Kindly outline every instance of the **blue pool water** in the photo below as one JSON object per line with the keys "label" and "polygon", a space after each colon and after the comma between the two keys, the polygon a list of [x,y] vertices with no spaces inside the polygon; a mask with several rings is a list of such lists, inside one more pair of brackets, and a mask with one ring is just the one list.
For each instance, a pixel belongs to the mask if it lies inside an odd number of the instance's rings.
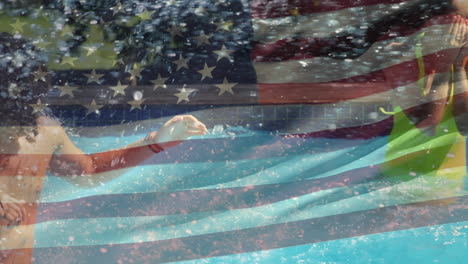
{"label": "blue pool water", "polygon": [[[120,177],[106,183],[96,182],[94,187],[78,187],[60,178],[49,176],[41,199],[44,203],[60,202],[106,194],[118,195],[140,193],[172,193],[190,190],[207,190],[254,186],[271,186],[260,192],[260,196],[245,196],[245,201],[219,201],[217,210],[196,210],[183,213],[174,213],[124,217],[60,219],[39,223],[36,228],[36,246],[40,248],[62,246],[98,245],[146,242],[230,232],[238,230],[339,216],[344,229],[352,227],[345,218],[354,213],[365,212],[395,205],[428,200],[427,196],[412,195],[408,190],[418,193],[428,192],[420,182],[398,184],[389,188],[383,186],[377,170],[373,170],[374,166],[384,160],[387,138],[383,137],[366,140],[311,138],[284,138],[278,135],[241,128],[215,128],[209,134],[184,143],[173,149],[167,150],[168,154],[157,155],[137,167],[119,171]],[[322,234],[319,242],[269,248],[261,251],[246,249],[244,253],[207,258],[184,261],[179,263],[416,263],[465,263],[468,256],[466,249],[468,245],[468,222],[448,223],[395,231],[391,229],[377,233],[370,231],[363,235],[356,235],[350,230],[340,230],[340,222],[336,223],[336,232],[346,234],[340,239],[329,239]],[[139,131],[135,134],[113,137],[73,137],[73,141],[87,153],[98,152],[124,146],[143,137],[149,131]],[[326,183],[321,188],[288,197],[285,193],[293,193],[304,183],[314,181]],[[325,187],[329,178],[346,174],[351,186]],[[384,215],[372,223],[368,230],[380,230],[381,225],[392,223]],[[145,203],[165,208],[159,201],[146,198]],[[447,197],[433,192],[430,197],[435,199]],[[465,189],[451,195],[465,196]],[[245,203],[255,206],[234,208]],[[269,203],[258,204],[263,199]],[[438,218],[429,212],[427,216]],[[75,232],[82,229],[87,232]]]}

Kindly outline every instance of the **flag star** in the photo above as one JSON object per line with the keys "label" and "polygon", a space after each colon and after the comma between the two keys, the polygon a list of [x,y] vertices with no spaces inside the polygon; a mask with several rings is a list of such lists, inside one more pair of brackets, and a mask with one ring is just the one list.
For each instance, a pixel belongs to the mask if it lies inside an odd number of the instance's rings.
{"label": "flag star", "polygon": [[178,105],[181,101],[185,101],[189,102],[189,98],[190,94],[194,92],[195,90],[196,89],[191,89],[187,90],[186,91],[185,86],[181,89],[177,89],[181,92],[173,94],[177,97],[178,97],[177,103]]}
{"label": "flag star", "polygon": [[182,33],[183,27],[182,27],[179,25],[172,25],[170,31],[169,31],[172,38],[175,38],[173,37],[178,36],[183,37]]}
{"label": "flag star", "polygon": [[62,60],[61,65],[65,65],[67,64],[73,67],[74,66],[76,65],[74,63],[77,59],[78,61],[78,58],[67,56],[63,57]]}
{"label": "flag star", "polygon": [[74,97],[73,92],[78,88],[69,85],[67,81],[64,86],[57,86],[55,87],[61,91],[61,92],[59,96],[69,95],[70,97]]}
{"label": "flag star", "polygon": [[177,65],[177,67],[176,71],[177,71],[182,68],[186,68],[189,69],[188,65],[187,64],[190,59],[191,58],[185,58],[185,59],[181,56],[183,55],[179,55],[179,59],[175,61],[173,61],[171,62]]}
{"label": "flag star", "polygon": [[208,67],[208,66],[205,61],[205,64],[204,69],[198,71],[202,76],[201,78],[202,82],[205,78],[210,77],[208,78],[213,78],[211,72],[214,70],[215,66],[211,67]]}
{"label": "flag star", "polygon": [[52,43],[50,42],[45,41],[42,39],[38,39],[40,40],[37,40],[33,42],[35,46],[41,49],[45,49]]}
{"label": "flag star", "polygon": [[216,31],[220,31],[222,30],[226,31],[230,31],[232,26],[233,26],[233,22],[231,20],[225,21],[222,18],[219,22],[215,23],[217,27],[216,30]]}
{"label": "flag star", "polygon": [[230,50],[226,48],[224,44],[220,50],[213,51],[218,55],[217,60],[218,61],[222,59],[222,58],[226,58],[230,61],[232,62],[232,58],[230,56],[234,51],[235,50]]}
{"label": "flag star", "polygon": [[151,50],[155,55],[159,55],[163,56],[162,49],[165,47],[161,46],[156,46],[155,48]]}
{"label": "flag star", "polygon": [[104,74],[97,74],[94,68],[91,73],[92,74],[82,74],[88,78],[87,83],[88,84],[94,82],[100,84],[100,80],[98,80],[104,76]]}
{"label": "flag star", "polygon": [[39,112],[43,111],[47,106],[47,105],[42,103],[40,99],[38,99],[36,103],[37,104],[29,104],[33,109],[33,114]]}
{"label": "flag star", "polygon": [[226,6],[227,4],[226,0],[217,0],[215,4],[216,5],[222,5]]}
{"label": "flag star", "polygon": [[110,8],[110,10],[114,11],[113,12],[114,17],[117,13],[122,12],[123,8],[123,6],[120,2],[115,6]]}
{"label": "flag star", "polygon": [[202,16],[206,15],[207,12],[206,9],[201,6],[200,6],[195,9],[194,10],[194,14],[198,16]]}
{"label": "flag star", "polygon": [[194,37],[197,41],[197,47],[198,47],[204,44],[210,45],[209,37],[210,39],[211,35],[206,35],[204,31],[202,30],[200,34],[201,35],[199,35],[195,37]]}
{"label": "flag star", "polygon": [[141,72],[144,70],[141,68],[136,64],[134,64],[133,69],[128,71],[131,75],[130,78],[130,80],[134,80],[134,79],[142,77],[141,76]]}
{"label": "flag star", "polygon": [[83,105],[86,109],[87,107],[87,111],[86,115],[88,115],[94,113],[99,114],[99,110],[103,107],[104,107],[104,105],[100,105],[96,104],[95,100],[93,99],[91,103],[92,104],[87,105]]}
{"label": "flag star", "polygon": [[134,111],[132,110],[137,109],[141,110],[141,104],[147,99],[141,99],[139,100],[135,100],[127,102],[127,103],[131,105],[131,107],[130,111]]}
{"label": "flag star", "polygon": [[220,89],[218,96],[219,96],[225,93],[226,92],[230,92],[228,93],[234,94],[232,90],[233,87],[239,83],[229,83],[226,77],[225,76],[223,83],[221,84],[213,85]]}
{"label": "flag star", "polygon": [[72,36],[74,35],[73,33],[73,29],[68,25],[66,25],[61,29],[60,36]]}
{"label": "flag star", "polygon": [[16,83],[10,83],[8,88],[8,92],[10,97],[15,97],[19,96],[21,91],[22,91],[22,87],[21,89]]}
{"label": "flag star", "polygon": [[19,20],[21,19],[16,19],[15,23],[9,25],[17,32],[21,32],[22,33],[23,31],[23,27],[28,23],[22,22]]}
{"label": "flag star", "polygon": [[142,20],[150,20],[152,19],[152,15],[156,12],[155,11],[151,11],[145,10],[145,11],[141,13],[136,15],[138,17]]}
{"label": "flag star", "polygon": [[178,4],[177,0],[170,0],[168,1],[167,1],[166,5],[169,6],[178,6]]}
{"label": "flag star", "polygon": [[153,90],[155,90],[160,87],[164,89],[168,88],[167,87],[165,83],[167,79],[169,79],[170,78],[165,78],[161,77],[161,76],[159,73],[157,79],[151,81],[154,85]]}
{"label": "flag star", "polygon": [[36,81],[40,80],[44,82],[46,82],[46,78],[45,78],[48,74],[48,72],[44,72],[40,67],[38,70],[32,73],[32,74],[34,77],[34,81]]}
{"label": "flag star", "polygon": [[85,49],[87,52],[86,56],[90,56],[91,55],[97,51],[99,47],[97,46],[86,46],[82,48]]}
{"label": "flag star", "polygon": [[121,65],[125,64],[122,58],[118,58],[120,59],[114,60],[112,62],[112,66],[115,66],[117,64],[123,64]]}
{"label": "flag star", "polygon": [[110,89],[112,89],[114,92],[113,96],[115,96],[119,94],[125,95],[125,94],[124,90],[129,86],[127,85],[122,85],[120,81],[117,82],[119,83],[115,86],[111,86]]}

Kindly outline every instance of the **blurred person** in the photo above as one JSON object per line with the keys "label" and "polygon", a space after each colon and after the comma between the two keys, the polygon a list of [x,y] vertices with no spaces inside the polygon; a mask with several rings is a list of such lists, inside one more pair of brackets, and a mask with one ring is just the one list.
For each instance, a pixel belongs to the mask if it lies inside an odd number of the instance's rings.
{"label": "blurred person", "polygon": [[176,116],[168,121],[156,132],[150,133],[146,138],[120,149],[92,154],[86,154],[74,145],[59,122],[44,111],[37,111],[34,106],[39,98],[46,94],[48,87],[47,80],[38,77],[33,74],[45,70],[43,56],[33,45],[5,33],[0,33],[0,112],[2,117],[0,124],[0,262],[4,264],[15,263],[27,264],[32,262],[34,242],[34,227],[37,211],[37,206],[47,171],[51,171],[75,181],[79,184],[84,179],[94,179],[103,182],[116,177],[115,173],[100,173],[116,169],[135,166],[159,152],[177,145],[189,137],[195,135],[204,135],[207,131],[205,125],[191,115]]}

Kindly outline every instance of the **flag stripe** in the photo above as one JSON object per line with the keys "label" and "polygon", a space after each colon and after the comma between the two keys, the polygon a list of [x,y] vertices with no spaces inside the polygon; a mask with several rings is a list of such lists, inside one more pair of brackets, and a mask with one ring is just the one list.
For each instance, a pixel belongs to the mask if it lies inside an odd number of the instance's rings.
{"label": "flag stripe", "polygon": [[[374,53],[368,53],[361,59],[351,61],[343,60],[336,60],[328,58],[318,58],[277,62],[258,62],[254,64],[257,74],[258,82],[262,84],[265,83],[273,84],[284,83],[303,83],[354,82],[362,83],[368,80],[382,80],[383,70],[393,71],[397,70],[398,75],[402,70],[402,68],[412,66],[405,75],[412,78],[404,83],[414,82],[414,75],[418,77],[419,70],[414,50],[414,48],[404,53],[407,57],[400,56],[398,60],[394,60],[390,57],[383,61],[371,57],[378,55],[378,52]],[[426,66],[426,73],[429,74],[432,69],[440,72],[442,65],[445,72],[449,69],[448,65],[453,61],[446,61],[461,52],[461,48],[454,48],[448,49],[439,45],[423,49],[424,54],[423,59]],[[410,70],[417,70],[414,72],[408,72]],[[283,74],[288,71],[288,74]]]}
{"label": "flag stripe", "polygon": [[[420,227],[465,221],[468,208],[466,204],[468,197],[464,196],[454,199],[445,199],[428,202],[423,202],[405,205],[400,205],[310,219],[246,229],[195,236],[143,243],[120,244],[92,246],[35,248],[35,258],[38,263],[47,263],[53,256],[64,257],[83,262],[114,262],[120,260],[125,262],[148,263],[177,261],[203,258],[300,245],[345,238]],[[413,217],[426,214],[431,211],[431,217]],[[438,206],[433,203],[448,204],[445,206]]]}
{"label": "flag stripe", "polygon": [[[187,214],[202,212],[231,210],[262,206],[269,204],[328,189],[344,187],[366,182],[370,180],[379,180],[376,178],[381,168],[377,165],[372,167],[367,167],[346,171],[336,175],[323,178],[295,182],[216,189],[193,190],[170,192],[158,192],[131,194],[100,195],[54,203],[39,203],[38,208],[37,223],[48,221],[65,219],[119,217],[155,216],[162,215]],[[383,183],[380,188],[387,187]]]}
{"label": "flag stripe", "polygon": [[[307,180],[297,180],[293,182],[287,182],[270,184],[250,185],[238,187],[195,190],[188,190],[169,192],[154,192],[134,194],[115,194],[99,195],[60,202],[42,203],[37,204],[38,212],[36,223],[65,219],[154,216],[197,213],[202,212],[242,209],[262,206],[325,190],[346,187],[371,182],[373,186],[365,190],[369,192],[392,186],[403,182],[403,179],[394,179],[382,177],[380,163],[368,166],[355,168],[349,168],[340,173],[331,176],[319,177],[310,176],[310,170],[295,175],[295,177],[314,178]],[[426,149],[405,154],[394,159],[399,159],[425,153]],[[459,166],[443,168],[449,170],[460,170]],[[445,147],[433,148],[433,152]],[[312,201],[309,205],[315,204]]]}
{"label": "flag stripe", "polygon": [[414,2],[407,0],[370,0],[356,1],[352,0],[322,1],[301,0],[292,2],[287,0],[277,0],[273,1],[265,0],[251,0],[251,9],[252,17],[257,18],[269,18],[291,16],[295,12],[292,10],[297,10],[297,13],[302,14],[306,14],[324,12],[329,12],[349,8],[383,4],[397,4],[409,2]]}
{"label": "flag stripe", "polygon": [[[46,247],[96,245],[134,243],[138,241],[145,242],[209,234],[213,233],[240,230],[277,224],[298,221],[379,208],[425,201],[433,201],[437,199],[450,199],[455,200],[459,197],[467,197],[461,193],[441,194],[437,192],[432,195],[426,194],[419,197],[407,193],[407,188],[414,188],[413,192],[420,194],[426,191],[439,191],[444,188],[436,187],[437,182],[432,178],[417,178],[417,179],[386,188],[379,188],[379,183],[373,184],[372,183],[343,188],[338,188],[305,195],[261,206],[250,208],[221,210],[158,216],[122,217],[71,219],[56,220],[35,224],[37,242],[36,246],[40,248]],[[18,226],[14,228],[21,231],[27,230],[30,226]],[[74,232],[80,228],[88,231],[81,234]],[[430,189],[420,184],[430,184],[434,186]],[[52,236],[53,230],[64,230]],[[157,230],[157,234],[150,234],[151,230]],[[75,238],[69,241],[70,236]],[[223,225],[218,223],[230,223]],[[150,210],[158,210],[154,208]]]}
{"label": "flag stripe", "polygon": [[[364,97],[383,92],[410,84],[416,85],[419,79],[418,68],[418,59],[414,59],[379,70],[374,71],[364,76],[356,76],[334,81],[318,83],[314,81],[318,79],[314,74],[314,70],[318,74],[319,69],[307,66],[303,71],[300,63],[294,62],[284,62],[266,65],[257,66],[259,82],[259,102],[262,104],[287,104],[310,103],[332,103]],[[426,76],[435,73],[448,74],[450,64],[443,63],[445,58],[451,58],[455,52],[459,52],[459,49],[450,49],[424,56],[424,60]],[[383,72],[391,72],[394,78],[381,81],[385,73]],[[371,83],[360,82],[361,78],[365,80],[378,80]],[[291,71],[295,73],[286,75],[282,73]],[[354,71],[360,71],[356,67]],[[267,79],[267,75],[272,77]],[[264,79],[267,83],[262,82]]]}
{"label": "flag stripe", "polygon": [[[349,35],[325,37],[327,36],[308,36],[307,31],[299,37],[292,33],[277,39],[266,38],[265,40],[260,40],[254,46],[251,57],[256,62],[280,61],[289,60],[301,60],[318,56],[323,57],[330,57],[330,54],[359,48],[363,44],[368,41],[365,36],[353,35],[352,30]],[[447,36],[436,32],[450,32],[450,28],[457,23],[468,23],[465,19],[463,22],[457,21],[453,15],[443,15],[432,19],[425,23],[422,27],[414,28],[395,27],[389,32],[382,32],[381,36],[375,39],[376,43],[366,43],[376,45],[370,48],[367,52],[376,53],[381,56],[387,52],[381,47],[386,47],[390,44],[395,42],[405,44],[400,52],[406,52],[416,46],[416,40],[421,32],[428,32],[428,38],[435,42],[444,45],[425,45],[440,50],[454,47],[446,40]],[[351,62],[359,62],[365,60],[371,62],[377,60],[369,56],[365,56]],[[350,42],[353,38],[355,42],[361,38],[363,43],[359,44],[354,44]],[[436,52],[436,50],[431,50],[425,54]],[[308,29],[315,33],[316,29]],[[270,31],[275,30],[270,28]],[[263,33],[259,32],[260,36]],[[255,34],[257,37],[257,30]],[[394,55],[389,57],[395,57]]]}
{"label": "flag stripe", "polygon": [[399,4],[376,4],[378,5],[356,7],[338,10],[333,12],[328,12],[299,15],[276,18],[254,18],[252,22],[254,30],[254,40],[263,43],[269,43],[295,36],[300,36],[303,38],[309,38],[313,37],[317,38],[330,36],[349,29],[355,29],[363,25],[369,24],[377,19],[376,13],[380,12],[389,14],[396,11]]}

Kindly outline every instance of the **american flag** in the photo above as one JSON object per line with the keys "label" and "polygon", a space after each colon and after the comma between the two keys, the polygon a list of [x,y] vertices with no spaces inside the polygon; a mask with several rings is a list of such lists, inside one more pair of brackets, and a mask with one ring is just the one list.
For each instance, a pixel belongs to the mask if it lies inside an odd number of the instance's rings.
{"label": "american flag", "polygon": [[[80,15],[90,24],[87,39],[76,48],[62,49],[77,32],[72,24],[58,23],[60,16],[51,11],[50,22],[42,21],[44,14],[25,18],[8,14],[1,17],[10,23],[3,30],[29,38],[49,54],[48,72],[33,72],[37,79],[51,82],[49,96],[31,104],[38,109],[48,106],[70,129],[72,140],[87,153],[98,153],[125,146],[152,131],[168,117],[189,112],[210,126],[208,136],[192,139],[134,166],[110,168],[99,173],[120,175],[115,180],[101,184],[99,175],[92,181],[77,186],[66,181],[66,177],[48,175],[44,190],[38,203],[35,230],[34,263],[362,263],[412,262],[417,253],[423,262],[455,263],[466,255],[467,196],[463,186],[466,168],[465,139],[460,136],[448,106],[434,135],[428,136],[411,123],[410,118],[426,107],[445,101],[448,96],[433,97],[421,95],[426,86],[423,78],[451,73],[446,62],[461,45],[454,44],[447,35],[452,25],[466,22],[451,14],[426,15],[423,8],[415,9],[427,16],[419,26],[394,22],[411,16],[405,11],[424,1],[384,0],[323,0],[268,0],[128,1],[103,1],[99,8],[91,6]],[[132,30],[121,41],[109,42],[103,28],[114,23],[130,23]],[[74,1],[63,1],[66,10],[72,13],[78,7]],[[447,250],[434,257],[432,250],[441,246]],[[376,25],[383,27],[376,34],[366,34]],[[386,30],[382,18],[394,23]],[[127,50],[132,51],[128,57],[117,55]]]}

